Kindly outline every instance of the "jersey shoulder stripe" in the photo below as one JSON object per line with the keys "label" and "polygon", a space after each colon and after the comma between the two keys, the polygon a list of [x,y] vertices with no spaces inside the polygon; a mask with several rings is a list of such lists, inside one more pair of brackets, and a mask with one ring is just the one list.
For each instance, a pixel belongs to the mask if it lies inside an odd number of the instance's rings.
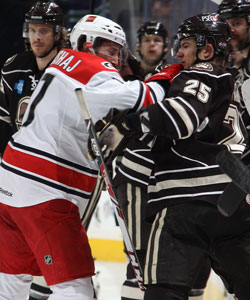
{"label": "jersey shoulder stripe", "polygon": [[113,72],[119,74],[117,70],[112,66],[112,64],[97,56],[92,54],[77,51],[69,49],[62,49],[57,55],[52,62],[49,68],[55,68],[68,76],[70,73],[70,77],[84,84],[87,84],[91,78],[95,75],[100,72],[105,71]]}

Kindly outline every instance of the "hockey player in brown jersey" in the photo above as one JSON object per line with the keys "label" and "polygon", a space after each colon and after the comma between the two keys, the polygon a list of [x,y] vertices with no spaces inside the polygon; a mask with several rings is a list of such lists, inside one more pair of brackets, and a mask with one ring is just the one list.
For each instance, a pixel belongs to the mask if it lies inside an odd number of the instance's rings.
{"label": "hockey player in brown jersey", "polygon": [[[136,138],[131,138],[129,143],[124,151],[117,160],[115,174],[113,182],[116,188],[118,198],[128,225],[129,232],[136,248],[138,257],[140,261],[142,268],[144,268],[147,243],[150,231],[150,224],[145,220],[147,197],[147,187],[149,183],[149,179],[154,166],[154,162],[149,145],[145,145],[153,140],[147,136],[144,141]],[[140,64],[144,71],[144,75],[147,79],[154,73],[160,72],[160,69],[167,63],[165,59],[167,52],[167,40],[168,34],[163,24],[160,22],[152,20],[144,23],[137,32],[137,49],[141,58]],[[132,265],[128,262],[127,271],[127,277],[122,287],[121,294],[121,300],[126,299],[143,299],[144,292],[140,290],[133,271]],[[189,294],[189,299],[201,299],[210,273],[210,264],[208,259],[204,258],[199,272]],[[173,68],[173,72],[172,77],[176,76],[182,69],[181,65],[176,64]]]}
{"label": "hockey player in brown jersey", "polygon": [[[246,0],[223,0],[219,6],[218,12],[223,19],[228,23],[231,29],[232,33],[232,37],[231,44],[233,48],[232,57],[232,65],[231,69],[236,81],[237,85],[235,96],[240,102],[241,108],[241,112],[242,118],[247,129],[249,135],[250,117],[250,97],[249,93],[250,87],[250,2]],[[248,140],[247,146],[242,158],[244,162],[248,165],[250,165],[250,145]]]}
{"label": "hockey player in brown jersey", "polygon": [[[243,214],[249,209],[245,206],[233,220],[226,220],[217,212],[216,203],[219,195],[227,184],[227,180],[220,178],[220,170],[215,168],[215,156],[222,144],[234,153],[241,153],[244,148],[243,127],[238,127],[237,131],[240,135],[232,137],[226,125],[229,117],[232,121],[239,118],[238,107],[239,103],[230,100],[234,85],[232,80],[220,66],[224,66],[225,61],[221,56],[227,57],[230,46],[226,27],[216,15],[206,15],[187,19],[179,28],[176,39],[177,45],[177,55],[187,70],[183,71],[173,82],[166,100],[160,108],[149,108],[147,113],[152,126],[149,130],[151,134],[164,135],[162,129],[166,127],[166,136],[173,139],[168,155],[164,158],[160,154],[161,145],[156,151],[156,167],[154,181],[149,188],[149,215],[154,216],[154,224],[152,228],[145,271],[145,282],[150,285],[145,295],[146,300],[152,299],[158,292],[164,295],[161,299],[187,299],[187,292],[193,280],[192,275],[199,265],[201,258],[208,254],[214,269],[231,288],[230,292],[235,294],[239,299],[247,299],[249,294],[247,278],[242,281],[241,268],[229,267],[234,255],[234,250],[225,257],[222,248],[226,252],[228,245],[222,241],[228,238],[224,227],[234,228],[233,224],[239,218],[242,222],[235,234],[236,238],[240,236],[249,225]],[[244,261],[249,266],[247,244],[241,244]],[[220,134],[215,137],[216,126],[221,126]],[[211,229],[211,220],[215,221],[216,226]],[[160,231],[160,237],[156,241],[155,234]],[[158,119],[161,115],[164,123],[160,124]],[[154,124],[156,114],[158,123],[156,128]],[[154,266],[153,257],[156,257],[156,270]],[[223,230],[217,232],[217,225]],[[172,247],[168,247],[168,241],[172,243]],[[165,242],[166,248],[160,249]],[[232,133],[237,128],[231,127]],[[204,232],[209,239],[203,237]],[[229,229],[228,237],[232,234]],[[223,110],[223,96],[225,105]],[[185,255],[184,261],[181,252]],[[184,267],[185,261],[189,263]],[[228,94],[224,95],[227,88]],[[221,40],[222,31],[224,36]]]}
{"label": "hockey player in brown jersey", "polygon": [[140,63],[143,70],[145,76],[155,71],[156,67],[160,65],[166,65],[166,57],[168,50],[168,32],[163,23],[155,20],[150,20],[141,25],[137,32],[137,51],[140,57]]}
{"label": "hockey player in brown jersey", "polygon": [[234,81],[231,74],[225,70],[231,48],[230,44],[231,36],[230,29],[226,22],[219,18],[219,14],[203,14],[186,19],[179,27],[176,38],[176,52],[186,69],[180,72],[173,80],[166,99],[162,102],[145,107],[139,114],[128,116],[126,120],[127,126],[155,136],[156,140],[152,149],[156,166],[148,190],[147,218],[153,222],[148,245],[144,275],[144,282],[147,286],[144,299],[186,300],[200,266],[202,258],[208,255],[213,268],[239,300],[247,300],[250,294],[248,273],[250,268],[249,253],[249,206],[245,203],[231,218],[226,218],[219,213],[216,206],[219,196],[230,181],[229,177],[223,174],[216,162],[216,155],[225,148],[236,154],[242,154],[245,148],[246,132],[238,110],[239,104],[232,96],[234,88]]}

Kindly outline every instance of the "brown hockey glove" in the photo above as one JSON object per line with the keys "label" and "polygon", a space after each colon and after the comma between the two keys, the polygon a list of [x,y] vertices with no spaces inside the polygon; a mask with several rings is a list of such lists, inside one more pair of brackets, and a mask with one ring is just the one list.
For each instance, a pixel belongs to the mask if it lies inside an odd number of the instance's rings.
{"label": "brown hockey glove", "polygon": [[105,128],[100,135],[100,143],[104,148],[106,145],[106,150],[112,151],[112,158],[114,158],[118,155],[124,150],[128,143],[131,139],[137,137],[138,132],[136,127],[130,127],[130,122],[127,123],[127,119],[129,115],[129,109],[121,111],[115,108],[111,108],[107,116],[106,116],[109,121],[109,125],[105,127]]}
{"label": "brown hockey glove", "polygon": [[[95,124],[95,129],[97,137],[98,137],[100,133],[105,127],[108,123],[108,122],[105,118],[98,120]],[[92,160],[96,159],[96,149],[95,151],[94,147],[91,142],[91,140],[89,137],[88,142],[88,156],[90,160]],[[104,150],[103,151],[104,153]]]}
{"label": "brown hockey glove", "polygon": [[[123,151],[126,146],[131,138],[137,136],[137,131],[134,127],[130,128],[126,122],[127,114],[128,116],[129,109],[121,111],[115,108],[111,108],[108,114],[102,119],[98,121],[95,125],[96,131],[102,151],[105,158],[106,158],[112,153],[113,158]],[[88,152],[89,156],[92,160],[96,158],[95,153],[95,149],[93,149],[89,138],[88,145]]]}
{"label": "brown hockey glove", "polygon": [[136,58],[129,50],[128,52],[128,56],[125,62],[123,63],[121,68],[120,73],[125,81],[131,80],[135,80],[137,79],[143,81],[144,79],[144,72],[139,61]]}
{"label": "brown hockey glove", "polygon": [[121,111],[115,108],[111,108],[108,114],[105,118],[109,120],[109,124],[102,131],[99,136],[101,146],[103,147],[104,145],[111,151],[116,151],[118,155],[126,146],[130,138],[135,137],[137,133],[134,129],[130,128],[126,122],[127,114],[128,116],[129,109]]}

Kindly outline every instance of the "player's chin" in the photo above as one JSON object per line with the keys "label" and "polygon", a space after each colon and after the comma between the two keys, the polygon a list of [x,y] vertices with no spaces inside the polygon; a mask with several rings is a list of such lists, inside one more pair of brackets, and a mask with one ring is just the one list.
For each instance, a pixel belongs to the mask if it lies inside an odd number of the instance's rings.
{"label": "player's chin", "polygon": [[38,49],[38,47],[34,47],[32,48],[33,54],[37,57],[41,57],[45,55],[47,51],[43,48],[41,50],[40,46]]}
{"label": "player's chin", "polygon": [[184,69],[188,69],[192,64],[188,62],[181,62],[182,65]]}
{"label": "player's chin", "polygon": [[155,56],[153,56],[149,58],[148,61],[153,65],[158,65],[161,59],[159,58],[161,57],[156,56],[158,57]]}

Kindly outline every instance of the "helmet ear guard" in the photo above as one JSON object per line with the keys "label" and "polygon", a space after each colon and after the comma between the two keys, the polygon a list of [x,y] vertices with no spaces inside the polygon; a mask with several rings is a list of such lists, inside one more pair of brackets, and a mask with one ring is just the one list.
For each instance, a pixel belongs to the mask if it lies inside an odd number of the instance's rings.
{"label": "helmet ear guard", "polygon": [[83,51],[83,45],[86,41],[86,35],[83,35],[79,36],[79,37],[77,41],[77,48],[79,51]]}

